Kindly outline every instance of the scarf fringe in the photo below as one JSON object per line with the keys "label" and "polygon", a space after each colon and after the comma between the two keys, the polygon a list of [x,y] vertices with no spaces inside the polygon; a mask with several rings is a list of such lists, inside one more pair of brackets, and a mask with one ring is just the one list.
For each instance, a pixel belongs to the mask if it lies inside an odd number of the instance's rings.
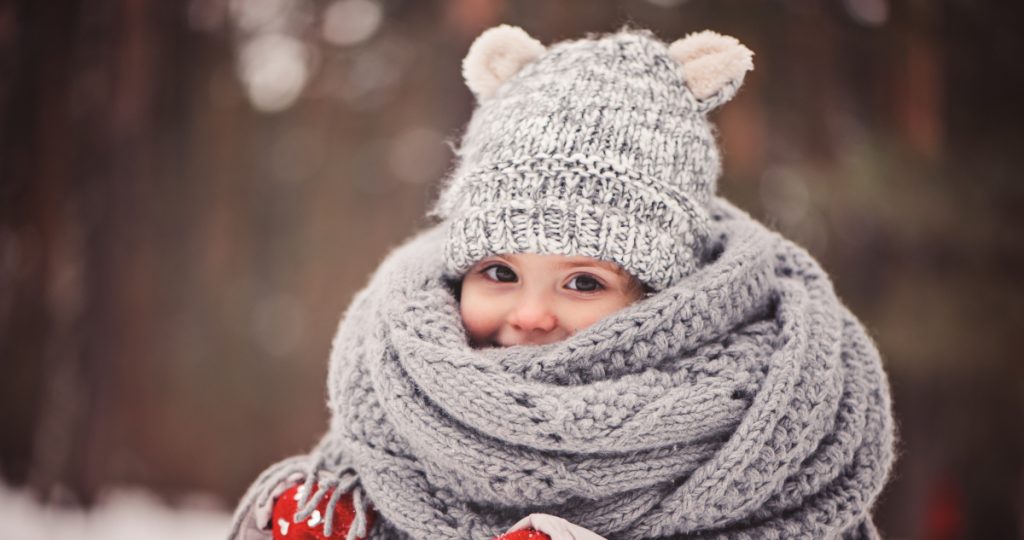
{"label": "scarf fringe", "polygon": [[[334,518],[337,505],[342,495],[351,492],[353,497],[353,504],[355,517],[349,528],[346,540],[353,540],[366,537],[367,513],[367,506],[358,475],[351,468],[347,468],[337,473],[330,473],[318,468],[315,472],[308,474],[299,494],[298,509],[293,519],[294,523],[305,520],[315,511],[319,501],[325,496],[328,491],[333,490],[324,511],[324,536],[330,536],[334,530]],[[317,491],[312,491],[315,486]]]}
{"label": "scarf fringe", "polygon": [[368,501],[357,474],[350,466],[336,472],[326,470],[324,457],[311,461],[309,456],[294,456],[274,464],[261,474],[243,497],[235,516],[228,536],[229,540],[238,538],[245,525],[244,519],[254,519],[260,527],[270,522],[274,500],[288,487],[301,480],[302,484],[298,493],[297,510],[292,519],[293,523],[299,523],[308,519],[317,508],[318,503],[328,492],[333,489],[323,513],[324,534],[329,537],[334,531],[335,511],[342,496],[347,493],[352,493],[355,517],[348,530],[346,540],[355,540],[368,537]]}

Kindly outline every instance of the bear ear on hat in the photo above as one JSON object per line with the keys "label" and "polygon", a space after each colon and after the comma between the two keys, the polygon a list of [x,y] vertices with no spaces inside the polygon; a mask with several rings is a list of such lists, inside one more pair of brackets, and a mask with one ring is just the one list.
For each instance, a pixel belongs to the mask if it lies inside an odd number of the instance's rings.
{"label": "bear ear on hat", "polygon": [[686,84],[705,110],[710,110],[730,100],[742,84],[746,72],[753,69],[753,52],[739,42],[736,38],[709,31],[704,31],[688,35],[670,44],[668,48],[668,55],[682,65]]}
{"label": "bear ear on hat", "polygon": [[462,72],[467,85],[479,101],[484,101],[493,96],[501,84],[513,76],[525,65],[543,55],[546,50],[545,46],[518,27],[501,25],[486,30],[474,41],[462,63]]}

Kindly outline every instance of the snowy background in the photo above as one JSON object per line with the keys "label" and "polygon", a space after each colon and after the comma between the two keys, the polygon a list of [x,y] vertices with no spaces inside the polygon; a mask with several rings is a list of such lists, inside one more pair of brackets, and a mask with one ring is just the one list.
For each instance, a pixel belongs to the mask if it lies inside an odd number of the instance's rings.
{"label": "snowy background", "polygon": [[172,508],[165,505],[149,492],[139,489],[114,490],[89,511],[57,508],[40,504],[27,493],[0,485],[0,537],[9,540],[140,540],[224,540],[230,523],[230,517],[226,512],[212,508],[212,501],[197,498],[180,508]]}
{"label": "snowy background", "polygon": [[1024,180],[1024,69],[1024,2],[955,0],[13,0],[0,3],[0,478],[0,494],[0,538],[222,538],[228,512],[263,467],[312,447],[327,426],[326,357],[340,314],[389,250],[422,226],[475,102],[461,78],[460,62],[476,35],[498,23],[516,24],[544,43],[631,26],[649,28],[667,42],[707,27],[736,37],[755,52],[754,67],[736,98],[713,115],[725,163],[718,192],[809,250],[828,271],[839,294],[877,341],[890,377],[900,434],[899,461],[874,515],[886,539],[1024,539]]}

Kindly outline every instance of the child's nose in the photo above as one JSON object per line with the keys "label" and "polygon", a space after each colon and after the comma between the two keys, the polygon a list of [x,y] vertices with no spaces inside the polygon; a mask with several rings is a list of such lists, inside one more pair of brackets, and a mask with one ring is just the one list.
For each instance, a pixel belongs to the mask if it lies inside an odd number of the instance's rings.
{"label": "child's nose", "polygon": [[548,301],[539,295],[530,295],[522,298],[510,315],[509,322],[513,327],[524,332],[535,331],[549,332],[557,328],[558,320]]}

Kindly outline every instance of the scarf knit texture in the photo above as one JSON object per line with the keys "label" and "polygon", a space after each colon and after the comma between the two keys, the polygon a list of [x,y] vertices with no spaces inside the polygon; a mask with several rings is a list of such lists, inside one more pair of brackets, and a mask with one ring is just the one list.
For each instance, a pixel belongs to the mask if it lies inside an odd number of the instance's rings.
{"label": "scarf knit texture", "polygon": [[[332,347],[329,370],[330,429],[309,454],[289,458],[269,468],[242,499],[231,536],[286,483],[306,480],[298,518],[304,519],[327,490],[333,488],[332,506],[343,492],[353,491],[358,516],[348,535],[382,539],[485,539],[497,536],[522,517],[535,512],[557,515],[613,540],[676,538],[878,538],[869,511],[885,482],[893,460],[894,429],[887,381],[876,348],[859,322],[837,298],[826,274],[807,252],[718,197],[710,201],[710,242],[701,265],[681,282],[617,312],[561,342],[541,346],[477,349],[468,346],[452,284],[443,278],[444,223],[419,235],[392,252],[344,315]],[[366,513],[369,504],[378,515],[377,524],[367,532]]]}

